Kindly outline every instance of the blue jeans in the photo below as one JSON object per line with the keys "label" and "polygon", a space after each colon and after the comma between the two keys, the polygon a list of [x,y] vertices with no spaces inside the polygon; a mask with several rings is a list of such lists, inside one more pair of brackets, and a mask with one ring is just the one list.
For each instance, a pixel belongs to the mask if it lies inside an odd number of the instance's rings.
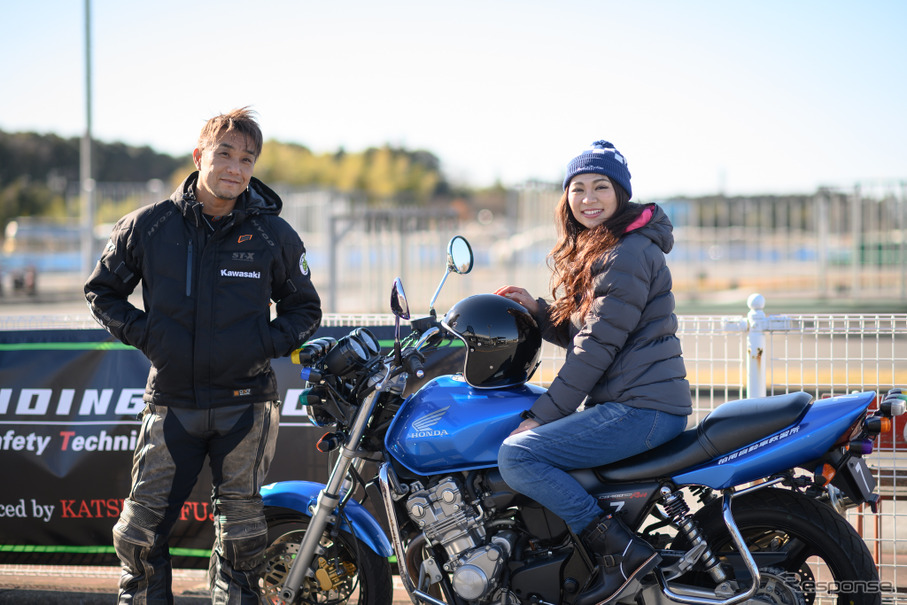
{"label": "blue jeans", "polygon": [[565,471],[576,469],[590,468],[623,459],[648,450],[668,441],[681,433],[686,427],[686,417],[653,410],[636,408],[614,402],[597,405],[525,432],[510,436],[504,441],[498,455],[498,462],[503,478],[511,488],[530,497],[556,514],[575,532],[579,532],[604,513],[596,499]]}

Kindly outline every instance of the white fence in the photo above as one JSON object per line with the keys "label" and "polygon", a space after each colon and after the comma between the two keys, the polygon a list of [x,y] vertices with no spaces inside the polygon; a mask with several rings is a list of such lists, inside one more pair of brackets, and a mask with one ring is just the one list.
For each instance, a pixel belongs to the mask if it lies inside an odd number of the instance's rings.
{"label": "white fence", "polygon": [[[882,395],[895,386],[907,387],[907,314],[857,315],[816,314],[810,315],[764,316],[752,308],[747,316],[679,316],[679,332],[694,399],[693,423],[725,401],[746,397],[803,390],[818,398],[858,391],[873,391]],[[865,507],[848,511],[847,518],[864,538],[878,565],[882,579],[907,593],[907,424],[902,416],[896,422],[892,432],[881,436],[874,451],[866,459],[876,479],[882,500],[877,514]],[[547,345],[541,368],[532,381],[544,386],[553,378],[563,359],[563,350]],[[759,297],[751,297],[751,303],[760,303]]]}
{"label": "white fence", "polygon": [[[734,316],[679,315],[679,333],[694,400],[694,413],[690,423],[696,422],[721,403],[739,398],[803,390],[818,398],[858,391],[871,391],[881,394],[896,386],[907,388],[907,314],[832,314],[764,315],[762,296],[750,296],[748,313]],[[877,514],[865,507],[849,510],[846,516],[863,537],[875,559],[883,580],[907,593],[907,423],[902,416],[895,424],[893,431],[880,437],[874,451],[866,459],[876,479],[882,499]],[[564,350],[546,343],[540,367],[532,379],[533,383],[547,387],[563,362]],[[391,315],[329,315],[325,319],[327,325],[377,325],[391,322]]]}

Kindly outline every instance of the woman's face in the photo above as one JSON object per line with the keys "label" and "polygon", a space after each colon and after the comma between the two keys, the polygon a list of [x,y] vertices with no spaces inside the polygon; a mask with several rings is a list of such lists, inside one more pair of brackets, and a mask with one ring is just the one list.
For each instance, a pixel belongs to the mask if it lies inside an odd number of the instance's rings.
{"label": "woman's face", "polygon": [[616,192],[609,178],[601,174],[587,173],[575,176],[571,181],[568,187],[568,204],[575,219],[586,228],[590,229],[601,224],[616,212],[618,204]]}

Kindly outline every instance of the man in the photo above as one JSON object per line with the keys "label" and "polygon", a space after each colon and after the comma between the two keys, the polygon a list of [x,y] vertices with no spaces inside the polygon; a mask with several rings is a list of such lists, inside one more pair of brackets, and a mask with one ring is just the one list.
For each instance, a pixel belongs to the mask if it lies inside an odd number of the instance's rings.
{"label": "man", "polygon": [[[167,200],[134,211],[119,221],[84,290],[92,314],[113,336],[143,352],[152,361],[145,391],[142,431],[134,455],[131,488],[113,532],[114,547],[125,571],[120,580],[119,603],[173,603],[168,536],[193,486],[207,456],[212,474],[215,541],[209,572],[213,603],[259,603],[257,578],[268,536],[259,492],[274,453],[279,417],[278,391],[269,359],[289,354],[315,332],[321,321],[320,300],[310,279],[303,243],[295,231],[278,215],[283,203],[275,192],[251,175],[264,139],[250,110],[241,108],[207,121],[192,157],[197,168]],[[127,298],[141,282],[143,309],[136,308]],[[270,301],[277,303],[272,320]]]}

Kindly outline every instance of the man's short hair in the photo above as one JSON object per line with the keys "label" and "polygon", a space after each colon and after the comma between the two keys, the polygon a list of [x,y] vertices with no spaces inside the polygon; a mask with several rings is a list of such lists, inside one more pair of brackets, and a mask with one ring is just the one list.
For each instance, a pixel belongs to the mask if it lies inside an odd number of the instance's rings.
{"label": "man's short hair", "polygon": [[215,145],[228,132],[235,131],[243,135],[251,146],[256,160],[261,152],[263,144],[263,136],[255,117],[255,113],[247,107],[239,108],[224,114],[217,115],[208,120],[200,133],[197,147],[202,150]]}

